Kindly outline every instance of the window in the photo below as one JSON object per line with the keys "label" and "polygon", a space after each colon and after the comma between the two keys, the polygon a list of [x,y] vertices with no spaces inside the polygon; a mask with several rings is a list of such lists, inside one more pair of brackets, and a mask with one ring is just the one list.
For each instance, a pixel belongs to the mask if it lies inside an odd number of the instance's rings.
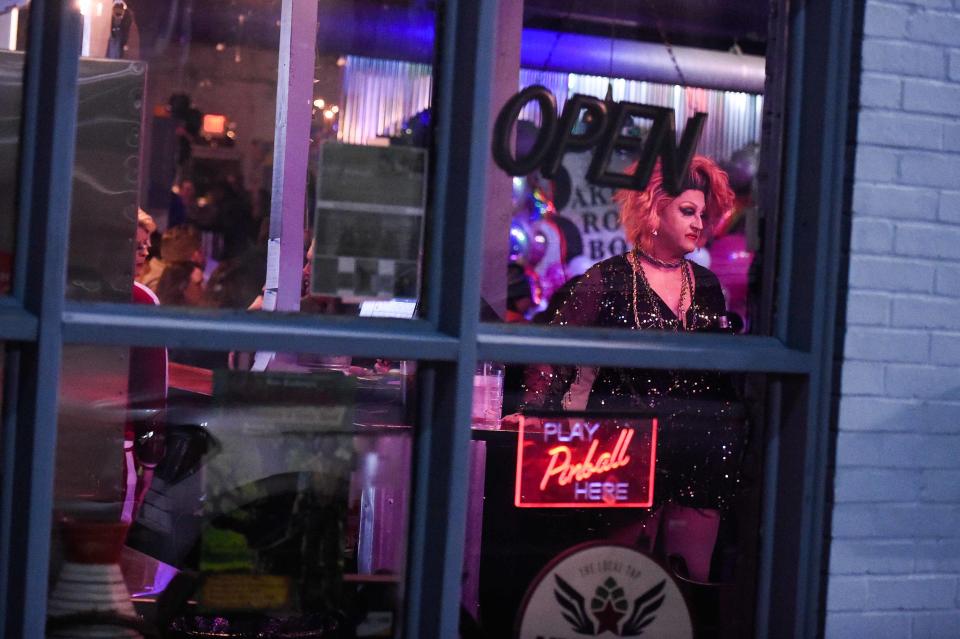
{"label": "window", "polygon": [[[97,395],[130,383],[121,359],[134,348],[255,354],[244,365],[278,373],[290,361],[282,353],[338,354],[367,360],[416,361],[415,421],[410,421],[410,492],[402,604],[379,608],[399,612],[394,635],[453,637],[458,631],[461,596],[470,586],[461,581],[470,511],[472,440],[493,445],[507,438],[502,430],[469,429],[478,361],[510,366],[550,361],[551,366],[733,373],[758,382],[764,393],[742,396],[748,412],[763,415],[750,424],[762,429],[763,483],[757,568],[738,573],[756,584],[756,599],[740,598],[751,609],[739,615],[761,636],[790,627],[793,637],[816,634],[820,544],[833,318],[840,239],[836,211],[843,193],[845,124],[852,8],[834,3],[811,3],[789,14],[773,3],[764,55],[771,75],[764,89],[764,121],[776,143],[760,173],[777,186],[764,196],[763,275],[759,280],[761,309],[746,336],[525,326],[479,323],[482,296],[492,307],[490,290],[503,297],[510,217],[488,206],[497,187],[508,202],[511,183],[494,163],[490,147],[498,112],[518,88],[524,29],[585,34],[608,43],[632,37],[665,47],[660,28],[610,32],[591,21],[575,29],[576,5],[558,14],[545,3],[527,3],[537,18],[527,25],[521,7],[491,2],[355,4],[358,11],[319,27],[318,35],[352,43],[344,66],[355,64],[357,82],[382,59],[430,65],[431,140],[428,149],[416,320],[398,320],[408,298],[393,294],[394,307],[371,304],[367,320],[306,314],[185,311],[177,306],[145,308],[122,303],[132,273],[135,221],[128,209],[125,250],[104,251],[105,259],[129,259],[130,271],[80,270],[94,285],[73,288],[67,240],[70,200],[83,133],[76,116],[87,60],[76,55],[93,34],[71,3],[52,0],[35,4],[25,64],[43,72],[27,76],[23,89],[23,138],[18,181],[40,197],[19,211],[17,255],[24,277],[0,315],[0,333],[10,353],[5,395],[2,568],[0,586],[4,637],[40,636],[54,607],[48,585],[58,577],[60,528],[54,516],[60,489],[83,489],[86,504],[101,492],[114,509],[125,484],[55,478],[70,458],[58,453],[57,410],[70,366],[84,371],[80,347],[105,359],[120,375],[112,380],[81,379]],[[346,210],[392,216],[381,207],[414,208],[409,179],[369,192],[319,192],[336,205],[306,207],[306,173],[285,163],[282,180],[275,160],[271,196],[295,231],[272,233],[278,256],[265,278],[278,310],[296,310],[301,297],[309,212],[330,229]],[[275,74],[280,134],[274,157],[308,166],[307,156],[293,147],[309,138],[306,100],[296,98],[307,83],[295,72]],[[279,14],[278,70],[295,61],[318,62],[287,47],[310,40],[321,13],[341,5],[293,0],[257,9]],[[208,13],[229,15],[225,32],[210,31],[211,55],[236,60],[236,44],[254,32],[243,12],[223,4]],[[340,157],[347,168],[384,157],[360,135],[337,144],[359,146]],[[212,108],[198,124],[203,136],[230,132],[231,113]],[[358,229],[412,247],[413,232],[385,231],[370,218]],[[616,3],[599,3],[588,11],[601,14],[605,25],[622,23]],[[713,36],[683,40],[664,27],[671,48],[708,46]],[[433,38],[400,37],[373,17],[388,17],[410,37],[424,24]],[[619,606],[615,587],[591,583],[604,605]],[[422,87],[420,68],[405,68],[396,83]],[[127,401],[119,396],[95,419],[119,420],[110,407],[127,411]],[[184,58],[151,54],[144,72]],[[173,35],[202,23],[194,11],[195,22],[167,20]],[[142,162],[110,178],[143,177]],[[662,22],[672,17],[662,3],[650,3]],[[478,426],[497,421],[486,408],[477,415]],[[243,94],[235,106],[252,102],[261,113],[263,101]],[[158,583],[145,567],[132,581]],[[154,561],[160,539],[141,546]],[[512,51],[513,70],[503,73],[504,51]],[[131,0],[127,7],[142,17],[150,10]],[[496,378],[495,367],[480,366],[480,375]],[[410,110],[422,103],[422,93],[411,96]],[[255,399],[256,393],[238,391],[239,399]],[[687,85],[697,84],[682,62]],[[476,396],[490,391],[484,378]],[[605,78],[625,78],[607,68]],[[272,404],[266,421],[277,422]],[[184,73],[183,82],[203,80]],[[230,368],[216,362],[205,370]],[[396,197],[384,204],[384,190]]]}

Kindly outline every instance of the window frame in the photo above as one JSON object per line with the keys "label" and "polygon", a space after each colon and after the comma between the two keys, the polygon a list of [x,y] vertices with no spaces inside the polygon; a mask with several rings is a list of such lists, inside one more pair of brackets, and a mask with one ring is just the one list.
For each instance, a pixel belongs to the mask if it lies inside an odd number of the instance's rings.
{"label": "window frame", "polygon": [[[768,337],[658,334],[483,325],[478,322],[484,206],[491,123],[497,0],[446,0],[438,14],[434,93],[436,149],[432,170],[424,276],[425,318],[403,321],[233,313],[194,313],[119,305],[70,303],[64,300],[69,210],[76,112],[79,23],[69,0],[33,0],[25,67],[17,235],[13,296],[0,300],[0,337],[7,345],[3,416],[3,471],[0,498],[0,638],[44,636],[53,503],[58,385],[64,344],[180,345],[222,349],[322,352],[419,359],[420,421],[416,430],[404,627],[405,637],[457,637],[467,495],[472,379],[477,360],[572,363],[749,371],[770,374],[762,527],[755,635],[813,637],[822,629],[827,479],[835,330],[841,286],[842,206],[849,193],[848,121],[857,108],[847,100],[858,74],[850,63],[861,2],[771,1],[772,63],[787,72],[768,78],[768,88],[783,84],[783,104],[771,104],[771,125],[782,128],[782,144],[764,166],[780,177],[766,237],[777,257],[778,288],[765,290],[764,297],[779,310]],[[301,0],[283,0],[284,17]]]}

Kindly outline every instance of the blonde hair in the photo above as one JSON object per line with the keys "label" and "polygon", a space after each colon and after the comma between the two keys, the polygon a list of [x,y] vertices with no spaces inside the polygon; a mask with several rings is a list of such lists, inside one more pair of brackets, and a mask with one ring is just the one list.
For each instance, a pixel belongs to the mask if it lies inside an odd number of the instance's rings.
{"label": "blonde hair", "polygon": [[151,234],[156,231],[157,225],[151,216],[141,208],[138,208],[137,222],[139,227],[142,228]]}

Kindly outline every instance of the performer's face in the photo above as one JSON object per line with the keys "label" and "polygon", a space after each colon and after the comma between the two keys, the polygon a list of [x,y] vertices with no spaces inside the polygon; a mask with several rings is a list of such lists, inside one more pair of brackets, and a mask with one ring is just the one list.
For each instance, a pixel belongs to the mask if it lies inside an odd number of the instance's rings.
{"label": "performer's face", "polygon": [[661,213],[659,223],[657,236],[652,239],[656,251],[661,257],[678,258],[696,249],[703,233],[705,224],[705,201],[704,192],[691,189],[683,192],[669,203]]}
{"label": "performer's face", "polygon": [[138,225],[136,235],[136,242],[135,275],[139,273],[145,262],[151,246],[150,237],[150,233],[144,228]]}

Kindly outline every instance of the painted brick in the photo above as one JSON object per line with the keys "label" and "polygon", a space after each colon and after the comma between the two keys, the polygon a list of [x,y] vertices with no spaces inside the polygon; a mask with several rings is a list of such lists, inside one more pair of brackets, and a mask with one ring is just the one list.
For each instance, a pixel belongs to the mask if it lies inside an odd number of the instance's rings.
{"label": "painted brick", "polygon": [[924,470],[921,475],[920,497],[923,502],[941,502],[960,503],[960,469],[939,469],[937,470]]}
{"label": "painted brick", "polygon": [[837,539],[832,542],[830,548],[830,574],[854,574],[861,575],[884,574],[902,574],[911,573],[914,568],[915,543],[905,541],[869,541],[860,539],[852,540]]}
{"label": "painted brick", "polygon": [[960,266],[951,264],[938,264],[935,277],[935,292],[942,295],[956,297],[960,297]]}
{"label": "painted brick", "polygon": [[845,357],[853,360],[925,363],[929,360],[929,351],[930,339],[927,334],[906,330],[849,327],[846,333],[845,342]]}
{"label": "painted brick", "polygon": [[865,8],[864,23],[864,33],[869,36],[900,38],[906,38],[908,21],[913,11],[909,6],[891,4],[882,4],[878,2],[869,2]]}
{"label": "painted brick", "polygon": [[924,405],[923,431],[927,432],[960,433],[960,396],[952,400],[938,401],[927,401]]}
{"label": "painted brick", "polygon": [[928,188],[902,186],[886,184],[881,185],[859,183],[854,187],[853,208],[855,215],[867,215],[871,217],[889,218],[898,220],[912,219],[935,220],[941,205],[940,196],[937,191]]}
{"label": "painted brick", "polygon": [[860,106],[878,108],[895,109],[900,107],[902,103],[902,82],[898,77],[871,73],[864,73],[861,78],[860,95]]}
{"label": "painted brick", "polygon": [[859,431],[909,432],[915,428],[915,424],[926,418],[927,406],[919,400],[907,399],[894,399],[878,397],[857,397],[847,396],[842,398],[839,410],[839,425],[844,432]]}
{"label": "painted brick", "polygon": [[938,210],[938,218],[942,221],[958,224],[960,224],[960,191],[942,191],[940,195]]}
{"label": "painted brick", "polygon": [[912,630],[911,639],[956,639],[958,635],[958,628],[960,628],[960,611],[946,611],[942,612],[921,613],[912,615]]}
{"label": "painted brick", "polygon": [[929,292],[933,290],[935,267],[930,264],[918,263],[908,259],[852,255],[850,266],[850,286],[856,288],[895,291]]}
{"label": "painted brick", "polygon": [[827,610],[832,611],[857,610],[864,610],[867,599],[867,581],[860,577],[841,577],[830,580],[827,590]]}
{"label": "painted brick", "polygon": [[[925,366],[906,364],[887,364],[885,368],[885,386],[888,396],[895,397],[912,397],[932,399],[951,399],[960,396],[960,376],[956,376],[948,367]],[[960,450],[954,461],[960,459]]]}
{"label": "painted brick", "polygon": [[953,228],[942,225],[901,224],[896,227],[895,250],[897,254],[921,257],[956,259],[960,259],[960,227]]}
{"label": "painted brick", "polygon": [[946,334],[941,333],[932,335],[931,342],[931,363],[960,366],[960,333]]}
{"label": "painted brick", "polygon": [[960,299],[925,297],[900,297],[893,300],[892,325],[900,327],[908,327],[956,330],[960,329]]}
{"label": "painted brick", "polygon": [[941,48],[933,45],[902,42],[870,40],[864,42],[862,53],[863,70],[901,74],[911,76],[941,78],[946,76],[946,56]]}
{"label": "painted brick", "polygon": [[824,634],[825,639],[850,639],[868,637],[872,639],[903,639],[909,636],[910,628],[910,619],[902,614],[884,613],[836,612],[828,615],[825,623]]}
{"label": "painted brick", "polygon": [[918,540],[915,545],[914,550],[915,571],[920,572],[940,573],[953,572],[960,572],[960,539],[955,532],[952,539]]}
{"label": "painted brick", "polygon": [[890,318],[891,298],[890,294],[856,291],[850,291],[847,300],[846,318],[848,325],[889,325]]}
{"label": "painted brick", "polygon": [[889,539],[893,538],[926,539],[938,539],[957,534],[958,507],[950,505],[928,504],[886,505],[881,507],[874,504],[835,504],[833,511],[833,532],[836,537],[847,538]]}
{"label": "painted brick", "polygon": [[956,2],[956,0],[894,0],[896,3],[933,9],[947,9],[951,7],[951,1]]}
{"label": "painted brick", "polygon": [[960,16],[951,13],[922,11],[915,13],[908,21],[906,28],[910,40],[942,44],[952,46],[960,46]]}
{"label": "painted brick", "polygon": [[902,615],[893,613],[834,612],[828,615],[825,623],[824,634],[825,639],[847,639],[867,637],[871,639],[903,639],[909,636],[910,628],[910,619]]}
{"label": "painted brick", "polygon": [[[920,498],[922,490],[926,486],[920,470],[910,469],[891,470],[887,469],[856,469],[852,468],[838,474],[835,484],[835,503],[856,502],[911,502]],[[931,479],[931,494],[935,494],[939,485]],[[925,501],[944,501],[932,498]]]}
{"label": "painted brick", "polygon": [[910,78],[903,81],[903,106],[905,110],[918,112],[951,115],[960,112],[960,86],[954,83]]}
{"label": "painted brick", "polygon": [[945,151],[954,152],[960,152],[960,124],[954,123],[945,123],[944,127],[943,148]]}
{"label": "painted brick", "polygon": [[[825,637],[885,639],[884,638],[960,637],[960,316],[960,0],[866,0],[854,193],[844,360],[836,446],[833,511]],[[883,371],[884,390],[876,392],[876,371]],[[889,248],[889,228],[882,221],[894,223],[893,249]]]}
{"label": "painted brick", "polygon": [[902,156],[900,166],[900,181],[905,184],[911,184],[944,188],[955,188],[960,181],[960,156],[941,154],[921,153],[907,153]]}
{"label": "painted brick", "polygon": [[864,142],[888,146],[918,149],[941,150],[943,143],[943,123],[939,120],[925,116],[896,113],[867,111],[860,114],[859,137]]}
{"label": "painted brick", "polygon": [[929,610],[953,608],[958,580],[954,577],[921,577],[909,578],[900,577],[896,578],[871,578],[868,583],[867,607],[876,610]]}
{"label": "painted brick", "polygon": [[894,244],[894,228],[891,221],[873,218],[855,217],[853,221],[852,229],[851,248],[861,254],[866,253],[882,254],[891,252]]}
{"label": "painted brick", "polygon": [[882,364],[849,361],[844,363],[841,376],[841,387],[844,395],[882,395],[884,391],[885,376]]}
{"label": "painted brick", "polygon": [[885,183],[896,179],[899,175],[899,155],[897,150],[882,147],[863,145],[859,145],[856,152],[855,165],[855,175],[858,183],[875,181]]}
{"label": "painted brick", "polygon": [[[956,466],[956,462],[960,457],[960,436],[941,434],[908,434],[871,432],[867,433],[859,432],[854,433],[840,432],[837,438],[837,451],[836,464],[838,469],[845,467],[871,467],[891,469],[948,469]],[[958,511],[958,523],[960,523],[960,511]]]}

